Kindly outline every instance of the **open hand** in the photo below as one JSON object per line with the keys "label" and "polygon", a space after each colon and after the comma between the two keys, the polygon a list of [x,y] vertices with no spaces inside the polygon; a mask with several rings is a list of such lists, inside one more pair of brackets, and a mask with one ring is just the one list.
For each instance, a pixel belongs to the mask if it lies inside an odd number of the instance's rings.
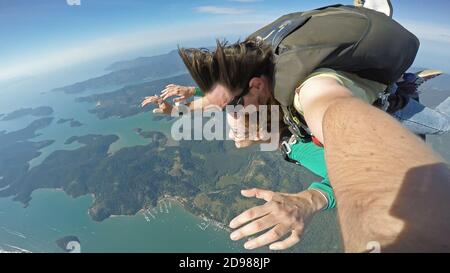
{"label": "open hand", "polygon": [[150,104],[157,104],[158,106],[159,107],[155,109],[154,108],[153,113],[158,113],[162,114],[171,115],[173,109],[173,105],[172,105],[168,103],[160,97],[158,96],[148,96],[150,97],[145,97],[141,104],[141,107],[144,107]]}
{"label": "open hand", "polygon": [[[232,240],[238,240],[255,234],[268,229],[270,230],[256,238],[246,242],[244,246],[247,249],[253,249],[270,244],[270,250],[281,250],[289,248],[298,243],[303,232],[315,213],[323,208],[327,202],[321,194],[313,190],[307,190],[296,194],[278,193],[266,190],[258,189],[251,189],[249,190],[244,190],[240,193],[246,197],[255,197],[267,201],[264,205],[254,207],[244,212],[232,220],[229,225],[233,229],[240,228],[232,232],[230,236]],[[290,235],[286,238],[282,238],[286,235]]]}
{"label": "open hand", "polygon": [[164,101],[171,97],[177,97],[172,100],[176,103],[177,102],[181,102],[195,95],[195,87],[189,87],[172,84],[169,85],[167,85],[165,89],[161,92],[161,97]]}

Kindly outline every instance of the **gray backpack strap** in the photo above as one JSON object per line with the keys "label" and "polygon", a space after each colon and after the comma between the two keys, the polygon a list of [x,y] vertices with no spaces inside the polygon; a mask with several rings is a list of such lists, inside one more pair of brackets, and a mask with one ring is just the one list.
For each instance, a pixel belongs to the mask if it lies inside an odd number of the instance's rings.
{"label": "gray backpack strap", "polygon": [[258,34],[257,38],[262,40],[270,44],[276,52],[283,39],[289,35],[308,21],[312,16],[298,16],[296,17],[292,17],[285,20],[281,20],[274,23],[271,28],[267,28],[262,31]]}

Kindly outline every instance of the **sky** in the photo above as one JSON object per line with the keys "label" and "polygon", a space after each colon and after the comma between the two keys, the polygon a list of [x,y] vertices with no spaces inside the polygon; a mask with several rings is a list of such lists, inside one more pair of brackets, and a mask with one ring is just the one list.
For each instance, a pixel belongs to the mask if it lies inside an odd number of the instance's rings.
{"label": "sky", "polygon": [[[69,66],[126,53],[131,57],[137,57],[148,48],[161,48],[174,49],[177,45],[186,46],[211,46],[215,38],[226,38],[231,39],[244,38],[248,34],[286,13],[311,9],[336,3],[335,1],[317,0],[192,0],[56,0],[0,0],[0,82],[34,75]],[[395,19],[407,27],[421,39],[422,46],[415,65],[450,70],[450,19],[446,12],[450,9],[450,0],[421,1],[415,0],[393,0]],[[345,4],[352,4],[351,0],[339,2]]]}

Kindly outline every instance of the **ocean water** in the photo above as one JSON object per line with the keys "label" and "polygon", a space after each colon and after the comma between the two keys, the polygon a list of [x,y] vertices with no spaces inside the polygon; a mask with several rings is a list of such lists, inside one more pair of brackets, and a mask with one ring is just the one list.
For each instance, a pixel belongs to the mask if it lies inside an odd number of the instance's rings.
{"label": "ocean water", "polygon": [[123,216],[113,217],[101,222],[92,221],[87,211],[92,201],[92,196],[85,196],[77,198],[71,198],[61,191],[55,190],[42,189],[33,192],[30,206],[24,209],[20,203],[13,202],[8,198],[0,199],[0,249],[9,251],[20,250],[25,250],[33,252],[64,252],[56,245],[55,241],[66,236],[77,236],[80,241],[81,252],[238,252],[243,251],[242,244],[229,240],[228,233],[210,224],[187,212],[175,201],[166,200],[159,203],[158,207],[146,213],[147,219],[141,211],[134,216]]}

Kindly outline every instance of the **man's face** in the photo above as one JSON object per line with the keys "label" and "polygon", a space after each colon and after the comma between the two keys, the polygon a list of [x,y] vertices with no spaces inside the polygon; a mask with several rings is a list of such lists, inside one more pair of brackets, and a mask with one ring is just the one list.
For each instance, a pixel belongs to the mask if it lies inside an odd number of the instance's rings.
{"label": "man's face", "polygon": [[224,86],[220,84],[217,84],[212,90],[205,95],[205,96],[210,103],[219,107],[223,109],[228,105],[230,101],[232,101],[234,97],[229,89]]}
{"label": "man's face", "polygon": [[[257,129],[258,128],[257,124],[248,124],[248,128],[245,124],[245,119],[244,115],[237,115],[237,113],[227,113],[227,122],[230,127],[229,138],[235,142],[237,148],[243,148],[258,143],[264,143],[268,142],[264,137],[264,132]],[[253,106],[257,107],[263,105],[267,105],[271,102],[272,94],[268,80],[264,77],[254,77],[249,83],[249,92],[244,96],[242,101],[244,107],[249,106]],[[211,91],[207,93],[206,97],[211,104],[216,105],[222,109],[224,109],[229,103],[235,99],[235,95],[229,89],[219,83]],[[249,134],[249,132],[253,132],[257,130],[256,134]]]}
{"label": "man's face", "polygon": [[[252,105],[257,107],[261,105],[268,105],[272,96],[270,86],[268,80],[264,77],[256,77],[251,79],[249,83],[249,91],[243,98],[243,105],[245,106]],[[224,109],[236,96],[226,87],[221,84],[217,84],[206,96],[206,97],[210,103],[216,105],[222,109]]]}

